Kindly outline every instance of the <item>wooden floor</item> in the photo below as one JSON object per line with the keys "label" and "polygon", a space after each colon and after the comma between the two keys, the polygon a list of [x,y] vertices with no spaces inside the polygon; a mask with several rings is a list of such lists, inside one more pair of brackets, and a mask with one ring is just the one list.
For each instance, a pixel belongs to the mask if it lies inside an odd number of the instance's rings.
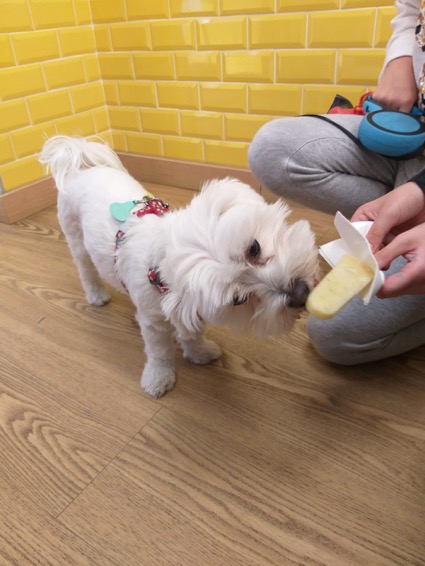
{"label": "wooden floor", "polygon": [[[0,227],[0,565],[199,566],[425,566],[425,348],[382,363],[356,368],[335,367],[319,359],[307,342],[304,317],[287,340],[260,342],[212,328],[207,333],[224,347],[224,357],[207,367],[192,366],[177,355],[178,381],[174,390],[158,401],[148,398],[138,387],[145,354],[128,297],[114,293],[113,302],[102,308],[87,306],[71,258],[56,221],[55,209],[50,209],[16,225]],[[293,216],[310,218],[320,244],[334,237],[331,217],[298,209]],[[156,187],[152,191],[174,205],[187,202],[193,192]]]}

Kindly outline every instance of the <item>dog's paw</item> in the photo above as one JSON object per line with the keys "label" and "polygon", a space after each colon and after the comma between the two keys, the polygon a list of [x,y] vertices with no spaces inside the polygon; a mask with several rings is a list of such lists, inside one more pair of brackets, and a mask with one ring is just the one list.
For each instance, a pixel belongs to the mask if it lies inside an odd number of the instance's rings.
{"label": "dog's paw", "polygon": [[217,359],[222,355],[222,351],[219,345],[210,340],[204,339],[198,342],[182,343],[184,358],[192,363],[201,365],[206,364]]}
{"label": "dog's paw", "polygon": [[143,390],[154,398],[161,398],[165,393],[173,388],[175,383],[175,373],[173,368],[158,364],[149,364],[145,366],[141,379],[141,386]]}
{"label": "dog's paw", "polygon": [[86,296],[87,301],[90,305],[97,306],[103,306],[110,302],[111,296],[109,292],[103,287],[97,287],[99,288],[94,288],[89,291]]}

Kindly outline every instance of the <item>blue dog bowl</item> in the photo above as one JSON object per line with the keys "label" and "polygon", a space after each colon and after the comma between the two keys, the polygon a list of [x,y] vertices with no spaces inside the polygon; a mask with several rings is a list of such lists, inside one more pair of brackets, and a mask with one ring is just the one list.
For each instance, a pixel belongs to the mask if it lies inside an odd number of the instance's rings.
{"label": "blue dog bowl", "polygon": [[358,138],[363,146],[372,151],[391,158],[401,158],[413,155],[420,152],[425,143],[425,125],[418,116],[397,111],[387,110],[380,109],[367,114],[360,123],[358,134]]}

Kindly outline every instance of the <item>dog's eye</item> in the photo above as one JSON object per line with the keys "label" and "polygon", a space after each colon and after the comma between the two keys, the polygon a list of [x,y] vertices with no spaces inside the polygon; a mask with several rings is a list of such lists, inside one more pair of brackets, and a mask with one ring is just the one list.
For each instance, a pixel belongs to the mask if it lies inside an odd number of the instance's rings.
{"label": "dog's eye", "polygon": [[254,259],[259,257],[261,253],[261,247],[258,241],[256,240],[254,240],[248,250],[248,255],[250,258],[254,258]]}
{"label": "dog's eye", "polygon": [[233,306],[238,306],[243,304],[247,301],[248,297],[246,296],[240,298],[236,293],[233,298]]}

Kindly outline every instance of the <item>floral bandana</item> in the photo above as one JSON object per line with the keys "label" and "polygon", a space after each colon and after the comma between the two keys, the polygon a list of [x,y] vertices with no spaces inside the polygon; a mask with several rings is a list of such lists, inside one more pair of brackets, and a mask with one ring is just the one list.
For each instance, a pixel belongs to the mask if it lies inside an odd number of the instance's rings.
{"label": "floral bandana", "polygon": [[[130,213],[139,219],[148,214],[154,214],[160,217],[169,211],[169,206],[161,200],[148,193],[142,199],[138,200],[129,201],[122,203],[112,203],[110,206],[110,211],[113,217],[120,222],[125,222]],[[167,293],[169,289],[160,278],[158,267],[149,267],[148,274],[149,283],[155,286],[161,294]],[[119,250],[125,239],[126,233],[123,229],[119,229],[116,234],[115,241],[114,263],[116,264]],[[128,291],[123,281],[120,282],[127,293]]]}

